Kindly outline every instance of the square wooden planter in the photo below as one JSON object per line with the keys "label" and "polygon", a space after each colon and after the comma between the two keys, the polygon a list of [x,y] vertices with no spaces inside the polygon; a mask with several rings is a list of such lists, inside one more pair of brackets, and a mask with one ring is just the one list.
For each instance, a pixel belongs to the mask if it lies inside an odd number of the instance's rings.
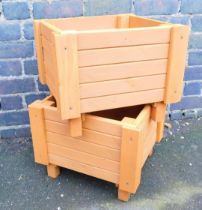
{"label": "square wooden planter", "polygon": [[123,15],[114,15],[108,16],[86,17],[45,20],[35,20],[35,36],[40,80],[43,84],[47,84],[52,94],[56,98],[58,110],[62,119],[72,119],[79,118],[81,114],[90,112],[157,102],[171,103],[179,101],[181,97],[189,30],[187,26],[171,24],[144,18],[129,14]]}
{"label": "square wooden planter", "polygon": [[38,163],[46,165],[48,170],[48,175],[54,178],[59,175],[59,167],[63,167],[69,169],[105,180],[114,183],[118,186],[118,196],[120,200],[127,201],[131,193],[135,193],[140,183],[142,168],[147,158],[151,153],[156,140],[162,138],[163,127],[161,126],[164,120],[164,112],[160,112],[158,109],[161,105],[150,105],[136,106],[112,110],[108,110],[84,115],[82,121],[83,136],[74,138],[70,136],[68,120],[62,120],[57,110],[53,97],[49,97],[41,101],[36,101],[29,106],[29,111],[35,160]]}

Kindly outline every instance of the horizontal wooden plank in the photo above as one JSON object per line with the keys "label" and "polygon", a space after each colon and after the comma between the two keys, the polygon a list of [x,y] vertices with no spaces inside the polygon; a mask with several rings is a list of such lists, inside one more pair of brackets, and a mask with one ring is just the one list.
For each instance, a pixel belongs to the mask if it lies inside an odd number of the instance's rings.
{"label": "horizontal wooden plank", "polygon": [[74,138],[63,135],[60,133],[55,133],[51,126],[51,125],[46,122],[47,134],[47,139],[48,143],[51,143],[56,144],[62,146],[68,147],[68,148],[91,154],[96,155],[102,158],[104,158],[115,161],[119,161],[120,159],[120,150],[110,148],[110,147],[103,146],[96,144],[90,142],[84,141],[78,138]]}
{"label": "horizontal wooden plank", "polygon": [[134,15],[130,15],[129,22],[129,27],[131,28],[135,28],[133,27],[137,28],[148,27],[150,28],[155,26],[159,29],[166,27],[171,27],[171,24],[163,22],[159,20],[156,20],[142,17]]}
{"label": "horizontal wooden plank", "polygon": [[83,129],[83,133],[82,137],[78,137],[78,138],[88,142],[94,143],[100,145],[106,146],[114,149],[118,149],[119,151],[120,147],[121,141],[120,137],[114,136],[108,134],[102,133],[96,131],[85,129]]}
{"label": "horizontal wooden plank", "polygon": [[84,128],[107,134],[120,137],[121,135],[121,121],[114,120],[107,118],[90,115],[85,115],[85,121],[83,123],[83,128]]}
{"label": "horizontal wooden plank", "polygon": [[[100,124],[98,118],[100,117],[94,117],[96,118],[91,125],[91,118],[89,121],[89,117],[87,117],[86,116],[82,131],[82,137],[76,137],[81,140],[105,146],[116,149],[120,149],[121,140],[120,137],[114,135],[108,134],[107,133],[109,132],[103,133],[106,131],[103,129],[107,128],[107,127],[108,123],[104,128],[102,125],[102,121]],[[44,110],[45,114],[45,119],[47,120],[50,127],[51,129],[53,126],[53,131],[58,132],[62,132],[63,135],[70,136],[70,132],[68,128],[68,122],[59,120],[57,121],[53,120],[56,118],[50,118],[54,116],[50,111],[47,111],[47,109]],[[59,122],[64,125],[61,126],[59,124],[58,126],[57,122]],[[114,126],[108,126],[108,128],[111,127],[113,132],[113,127]],[[90,129],[94,129],[95,130],[90,130]],[[110,133],[115,134],[112,132]],[[87,129],[85,128],[86,126],[87,128]],[[115,133],[116,135],[117,133],[117,132]],[[116,131],[118,130],[117,128]],[[54,126],[55,124],[55,128]]]}
{"label": "horizontal wooden plank", "polygon": [[106,158],[98,157],[100,156],[90,154],[85,152],[83,152],[59,145],[55,144],[48,143],[48,151],[51,155],[52,154],[66,158],[76,161],[80,162],[78,163],[83,163],[89,165],[104,169],[118,174],[119,172],[119,162],[110,160]]}
{"label": "horizontal wooden plank", "polygon": [[[85,119],[83,122],[83,128],[86,129],[103,133],[111,135],[120,137],[121,135],[121,122],[119,121],[109,119],[101,117],[85,114]],[[58,112],[57,113],[57,108],[52,107],[44,109],[44,113],[45,119],[49,121],[59,122],[65,124],[66,124],[66,128],[68,128],[68,120],[61,120],[61,118]]]}
{"label": "horizontal wooden plank", "polygon": [[107,81],[91,83],[83,84],[80,85],[80,95],[81,99],[87,98],[91,98],[96,97],[108,95],[120,94],[132,92],[136,92],[146,90],[158,89],[166,87],[165,86],[165,80],[166,76],[167,75],[164,74],[160,75],[154,75],[141,77],[118,80]]}
{"label": "horizontal wooden plank", "polygon": [[78,55],[79,55],[78,59],[79,67],[92,66],[110,64],[119,63],[130,62],[148,60],[163,59],[168,57],[168,44],[158,44],[154,45],[149,45],[133,46],[127,47],[107,48],[103,49],[87,50],[79,51]]}
{"label": "horizontal wooden plank", "polygon": [[121,107],[132,106],[143,104],[152,103],[160,101],[162,101],[164,96],[164,89],[158,89],[154,90],[140,91],[138,92],[128,93],[116,95],[112,95],[100,97],[84,99],[81,99],[81,112],[83,113],[97,111],[101,110],[110,109]]}
{"label": "horizontal wooden plank", "polygon": [[118,79],[128,78],[144,76],[149,75],[163,74],[166,73],[167,67],[167,59],[161,59],[159,60],[153,60],[147,61],[133,62],[116,64],[108,65],[97,66],[85,67],[79,69],[80,79],[80,84],[94,82],[104,81]]}
{"label": "horizontal wooden plank", "polygon": [[114,183],[118,183],[119,181],[119,174],[114,173],[106,170],[91,166],[87,165],[88,164],[79,163],[75,161],[65,158],[60,157],[55,155],[50,154],[49,157],[49,159],[50,163],[66,168],[79,172],[95,177],[101,179]]}
{"label": "horizontal wooden plank", "polygon": [[149,28],[133,28],[105,30],[95,31],[84,31],[78,32],[78,49],[81,50],[104,48],[114,47],[133,46],[138,45],[157,44],[168,43],[170,38],[170,27],[155,27]]}
{"label": "horizontal wooden plank", "polygon": [[104,29],[108,29],[115,28],[116,26],[116,16],[114,15],[107,15],[109,16],[105,16],[83,17],[79,17],[54,19],[46,20],[48,23],[53,25],[64,31],[75,30],[79,31],[84,30],[89,30]]}
{"label": "horizontal wooden plank", "polygon": [[[77,138],[85,141],[94,143],[113,148],[120,149],[120,137],[115,136],[105,133],[104,132],[102,124],[101,123],[97,125],[93,127],[96,129],[96,126],[99,126],[99,129],[97,129],[99,131],[91,130],[83,128],[82,133],[83,133],[82,137],[77,137]],[[47,130],[53,132],[57,133],[70,137],[70,133],[69,126],[70,125],[58,122],[46,120]],[[83,126],[84,127],[88,127],[88,123],[87,125]],[[104,128],[105,128],[108,126],[106,125]],[[108,130],[110,126],[109,124],[108,128]],[[98,132],[101,131],[103,132]],[[94,122],[93,120],[92,122]],[[96,122],[94,123],[96,124]],[[113,130],[113,127],[112,128]]]}

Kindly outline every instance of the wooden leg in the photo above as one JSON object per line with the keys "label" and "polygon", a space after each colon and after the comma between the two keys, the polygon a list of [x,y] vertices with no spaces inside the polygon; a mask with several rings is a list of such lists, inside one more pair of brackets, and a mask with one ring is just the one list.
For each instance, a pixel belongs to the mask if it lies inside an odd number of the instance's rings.
{"label": "wooden leg", "polygon": [[164,125],[166,110],[166,104],[165,104],[162,102],[158,103],[153,104],[152,110],[152,114],[151,116],[153,120],[157,122],[157,138],[156,142],[159,143],[163,137],[164,131]]}
{"label": "wooden leg", "polygon": [[71,137],[77,137],[82,136],[82,119],[80,116],[79,118],[71,119],[69,121],[69,125],[70,133]]}
{"label": "wooden leg", "polygon": [[119,200],[127,202],[128,201],[130,197],[130,193],[119,189],[118,192],[118,198]]}
{"label": "wooden leg", "polygon": [[47,167],[47,172],[49,177],[54,178],[58,177],[60,173],[60,168],[59,167],[55,165],[49,164]]}
{"label": "wooden leg", "polygon": [[157,122],[157,141],[156,139],[157,143],[161,143],[160,142],[163,137],[164,133],[164,120],[161,122]]}

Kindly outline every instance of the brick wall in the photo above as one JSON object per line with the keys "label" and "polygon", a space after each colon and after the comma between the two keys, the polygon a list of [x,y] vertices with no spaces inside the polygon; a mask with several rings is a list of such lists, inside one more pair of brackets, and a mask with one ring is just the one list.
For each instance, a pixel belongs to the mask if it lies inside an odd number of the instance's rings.
{"label": "brick wall", "polygon": [[181,102],[168,107],[170,119],[178,119],[192,117],[202,116],[202,97],[201,93],[202,81],[202,5],[201,0],[117,0],[53,0],[2,0],[0,3],[0,10],[1,14],[0,21],[0,137],[4,138],[9,137],[13,137],[30,136],[28,112],[27,114],[27,105],[34,100],[45,97],[48,93],[48,88],[40,84],[38,80],[36,59],[36,55],[34,47],[33,34],[33,27],[32,22],[33,18],[39,19],[42,18],[55,18],[88,15],[97,15],[123,13],[133,13],[175,23],[188,24],[193,29],[190,37],[189,50],[187,61],[187,66],[185,76],[185,81],[184,94]]}

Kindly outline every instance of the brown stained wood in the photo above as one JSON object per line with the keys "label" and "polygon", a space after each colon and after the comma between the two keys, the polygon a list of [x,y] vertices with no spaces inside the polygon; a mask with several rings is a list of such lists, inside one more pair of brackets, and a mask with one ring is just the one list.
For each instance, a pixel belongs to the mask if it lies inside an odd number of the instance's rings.
{"label": "brown stained wood", "polygon": [[61,118],[64,119],[69,119],[76,118],[80,117],[80,104],[79,81],[78,64],[77,57],[77,34],[72,32],[71,33],[59,35],[55,35],[55,41],[57,61],[57,68],[59,72],[60,86],[59,92],[60,96],[60,106]]}
{"label": "brown stained wood", "polygon": [[64,18],[56,19],[52,19],[46,20],[49,24],[53,25],[59,29],[63,31],[75,30],[79,31],[88,30],[96,30],[111,29],[116,28],[116,15],[107,15],[103,16],[99,16],[83,17]]}
{"label": "brown stained wood", "polygon": [[120,169],[120,173],[119,190],[125,191],[131,193],[135,193],[140,183],[141,175],[141,164],[143,148],[142,135],[140,130],[135,128],[137,127],[129,122],[128,121],[125,117],[123,121],[122,120],[123,125],[122,130],[122,141],[121,148]]}
{"label": "brown stained wood", "polygon": [[41,33],[43,37],[49,41],[49,42],[54,43],[54,33],[61,34],[62,32],[63,31],[53,25],[47,22],[49,21],[45,20],[40,20],[41,24]]}
{"label": "brown stained wood", "polygon": [[127,29],[122,28],[117,30],[118,29],[112,29],[96,31],[82,31],[78,32],[78,49],[80,50],[97,49],[106,48],[117,47],[134,46],[139,45],[158,44],[162,44],[169,43],[170,35],[170,28],[172,27],[165,26],[161,26],[163,27],[141,28],[134,28]]}
{"label": "brown stained wood", "polygon": [[162,139],[164,135],[164,124],[165,120],[164,119],[160,122],[157,122],[157,135],[156,139],[157,143],[161,143],[160,142]]}
{"label": "brown stained wood", "polygon": [[157,128],[156,133],[157,131],[156,140],[159,143],[163,137],[164,133],[164,126],[166,111],[166,104],[165,104],[162,102],[158,103],[154,103],[152,107],[151,118],[155,121],[157,122]]}
{"label": "brown stained wood", "polygon": [[142,168],[143,166],[151,152],[152,151],[156,141],[156,135],[157,137],[156,131],[157,127],[155,122],[151,121],[150,120],[148,131],[148,133],[144,140],[143,150],[142,157]]}
{"label": "brown stained wood", "polygon": [[167,71],[166,88],[164,100],[165,103],[174,103],[178,102],[181,98],[183,89],[183,79],[185,67],[187,50],[189,35],[189,28],[188,26],[178,25],[174,25],[171,30],[171,37],[169,49],[168,64]]}
{"label": "brown stained wood", "polygon": [[[121,133],[121,122],[110,119],[99,117],[87,114],[85,115],[85,119],[83,122],[83,129],[87,129],[93,131],[95,131],[103,133],[114,136],[120,137]],[[67,124],[70,122],[67,120],[61,120],[61,118],[57,111],[57,109],[53,107],[49,107],[44,110],[44,112],[46,120],[51,121],[58,122],[63,124]],[[64,128],[66,135],[69,133],[66,128],[65,125]]]}
{"label": "brown stained wood", "polygon": [[119,188],[118,193],[118,199],[122,201],[127,202],[129,200],[130,196],[131,193],[130,193],[126,191],[120,190]]}
{"label": "brown stained wood", "polygon": [[43,61],[44,60],[42,44],[41,35],[41,22],[37,20],[35,20],[34,23],[34,31],[35,41],[36,49],[37,59],[39,75],[39,79],[42,84],[46,84],[45,73],[45,69]]}
{"label": "brown stained wood", "polygon": [[83,128],[90,129],[88,130],[93,130],[99,132],[119,137],[121,136],[121,122],[119,121],[114,120],[106,118],[94,116],[92,115],[85,115],[85,121],[83,123]]}
{"label": "brown stained wood", "polygon": [[[114,120],[107,119],[103,119],[103,118],[90,115],[85,115],[85,120],[83,124],[82,138],[81,136],[82,140],[102,145],[109,146],[112,148],[119,149],[120,147],[121,123]],[[68,126],[69,120],[61,120],[56,108],[54,107],[47,107],[44,111],[44,113],[46,120],[51,121],[58,122],[64,124],[63,129],[64,127],[64,134],[70,136],[69,132],[68,131]]]}
{"label": "brown stained wood", "polygon": [[125,14],[120,14],[122,15],[117,15],[117,28],[128,28],[129,26],[129,15]]}
{"label": "brown stained wood", "polygon": [[[44,70],[41,74],[45,78],[44,83],[48,84],[51,92],[56,99],[58,108],[62,119],[72,119],[79,118],[81,114],[89,112],[112,108],[136,105],[132,102],[137,94],[139,99],[141,93],[136,93],[136,83],[127,85],[125,81],[121,84],[117,83],[115,87],[121,87],[120,89],[114,88],[113,81],[118,80],[132,80],[132,78],[143,77],[166,74],[165,90],[155,90],[153,96],[148,97],[152,100],[140,99],[141,103],[153,103],[163,101],[167,103],[179,101],[182,90],[182,81],[188,37],[188,28],[185,26],[171,24],[136,16],[131,14],[121,14],[106,16],[90,17],[68,18],[38,21],[40,32],[35,36],[43,39],[41,43],[45,46],[37,46],[42,53]],[[150,92],[145,95],[152,94],[152,89],[156,89],[158,83],[156,81],[151,83],[154,85],[148,87]],[[157,91],[164,91],[163,100],[161,94],[156,95]],[[110,82],[110,88],[106,87],[104,82]],[[101,89],[98,82],[103,82],[103,86]],[[145,82],[148,86],[151,82]],[[171,69],[181,69],[178,71]],[[94,88],[93,83],[97,83]],[[176,59],[179,54],[180,58]],[[142,88],[137,90],[143,90]]]}
{"label": "brown stained wood", "polygon": [[79,118],[71,119],[69,120],[69,124],[70,136],[75,137],[83,136],[82,135],[82,119],[80,116]]}
{"label": "brown stained wood", "polygon": [[152,106],[151,117],[154,121],[158,121],[158,122],[162,121],[165,117],[166,108],[166,104],[165,104],[162,102],[157,102],[159,103],[154,103]]}
{"label": "brown stained wood", "polygon": [[159,28],[164,27],[169,27],[167,28],[171,27],[171,24],[170,23],[166,23],[158,20],[155,20],[147,18],[141,17],[135,15],[131,15],[130,13],[129,26],[130,28],[143,27],[151,27],[158,26]]}
{"label": "brown stained wood", "polygon": [[143,104],[147,104],[148,103],[162,101],[164,96],[164,89],[155,89],[157,90],[138,91],[140,92],[129,93],[114,95],[100,97],[84,99],[81,99],[81,113],[103,110],[107,109],[111,109],[121,107],[131,106]]}
{"label": "brown stained wood", "polygon": [[103,49],[87,50],[79,51],[78,56],[78,63],[79,67],[92,66],[110,64],[129,62],[140,61],[159,59],[164,59],[168,57],[168,44],[159,44],[155,45],[144,45],[140,46],[120,47]]}
{"label": "brown stained wood", "polygon": [[[115,124],[106,123],[108,122],[106,121],[113,122],[113,120],[102,118],[94,123],[94,125],[92,125],[90,122],[92,122],[93,123],[95,121],[91,120],[94,118],[90,118],[86,121],[88,121],[87,124],[86,124],[85,123],[83,128],[84,128],[83,132],[85,132],[85,128],[86,128],[90,130],[95,131],[102,133],[106,133],[106,134],[115,136],[116,137],[120,137],[121,131],[120,124],[121,123],[117,121],[117,123]],[[66,124],[58,122],[46,120],[47,128],[47,130],[50,130],[50,132],[52,128],[54,132],[58,132],[62,134],[63,135],[70,136],[70,132],[68,128],[68,124]],[[88,123],[89,123],[91,124],[88,127]],[[89,119],[91,121],[89,122]],[[115,119],[114,121],[116,122]],[[93,117],[95,118],[97,117]],[[110,130],[111,129],[113,130]]]}
{"label": "brown stained wood", "polygon": [[160,89],[165,87],[165,81],[166,75],[164,74],[162,75],[156,75],[133,78],[118,80],[114,80],[99,82],[83,84],[80,85],[80,95],[81,99],[98,97],[102,96],[118,94],[122,94],[131,92],[146,91],[144,90]]}
{"label": "brown stained wood", "polygon": [[81,139],[65,136],[61,134],[55,133],[48,131],[47,134],[47,139],[48,143],[56,144],[62,146],[72,149],[77,150],[81,152],[85,152],[93,155],[97,155],[99,157],[104,158],[115,161],[119,161],[120,159],[120,150],[109,148],[111,147],[104,146],[81,140]]}
{"label": "brown stained wood", "polygon": [[114,136],[104,133],[102,133],[95,131],[87,129],[83,129],[83,133],[82,137],[78,137],[81,139],[85,141],[109,147],[114,149],[118,149],[119,151],[120,147],[121,141],[120,137]]}
{"label": "brown stained wood", "polygon": [[29,106],[29,114],[30,122],[32,133],[32,141],[34,150],[34,154],[35,162],[42,164],[47,165],[49,164],[48,155],[46,138],[45,125],[44,112],[42,103],[39,102],[41,101],[36,101],[30,105]]}
{"label": "brown stained wood", "polygon": [[51,164],[50,163],[47,167],[47,172],[49,177],[53,178],[57,178],[59,176],[60,172],[60,168],[58,166]]}
{"label": "brown stained wood", "polygon": [[48,146],[49,155],[55,155],[59,156],[76,161],[77,161],[80,163],[86,164],[92,166],[107,170],[118,174],[119,172],[119,162],[110,160],[109,159],[100,157],[96,155],[90,154],[87,152],[82,152],[77,150],[62,146],[54,144],[49,143]]}
{"label": "brown stained wood", "polygon": [[114,183],[118,183],[119,178],[119,174],[114,173],[97,167],[90,166],[86,164],[80,163],[76,161],[58,156],[54,155],[49,155],[50,161],[52,163],[60,166],[66,168],[79,172],[95,177],[101,179]]}
{"label": "brown stained wood", "polygon": [[[157,122],[152,120],[152,115],[151,110],[154,108],[150,105],[134,107],[134,112],[131,112],[132,108],[124,108],[126,115],[129,116],[120,121],[122,114],[114,116],[113,112],[110,116],[108,112],[96,112],[92,114],[86,114],[84,118],[84,126],[93,128],[93,131],[83,127],[83,136],[74,138],[70,137],[69,124],[69,120],[61,120],[60,115],[58,114],[54,98],[50,96],[38,103],[41,109],[44,109],[44,126],[40,126],[46,137],[46,144],[48,155],[48,163],[47,165],[48,175],[54,178],[59,175],[59,167],[63,167],[92,176],[115,183],[118,187],[118,198],[121,200],[126,201],[130,198],[130,193],[135,193],[139,185],[141,177],[141,170],[155,143],[156,138]],[[113,136],[108,134],[111,129],[113,134],[118,134],[119,136]]]}
{"label": "brown stained wood", "polygon": [[111,80],[122,79],[139,77],[144,76],[153,75],[166,74],[167,63],[167,59],[162,59],[158,60],[146,61],[136,62],[124,63],[108,65],[96,66],[79,68],[79,78],[80,84],[88,83],[93,82],[107,81]]}

